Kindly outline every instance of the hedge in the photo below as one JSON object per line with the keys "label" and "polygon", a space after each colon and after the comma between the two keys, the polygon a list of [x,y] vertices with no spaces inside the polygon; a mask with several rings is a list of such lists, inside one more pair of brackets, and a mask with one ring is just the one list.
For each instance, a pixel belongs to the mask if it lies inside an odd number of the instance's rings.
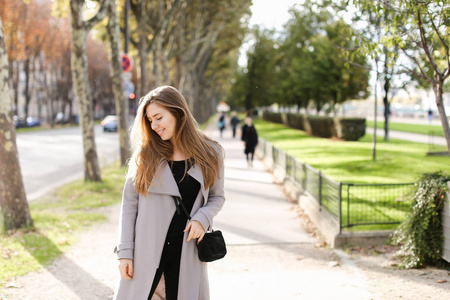
{"label": "hedge", "polygon": [[365,135],[366,125],[365,118],[343,118],[333,117],[317,116],[288,113],[275,113],[266,111],[262,113],[262,118],[266,121],[283,124],[292,128],[304,131],[310,135],[325,138],[336,138],[349,141],[356,141]]}

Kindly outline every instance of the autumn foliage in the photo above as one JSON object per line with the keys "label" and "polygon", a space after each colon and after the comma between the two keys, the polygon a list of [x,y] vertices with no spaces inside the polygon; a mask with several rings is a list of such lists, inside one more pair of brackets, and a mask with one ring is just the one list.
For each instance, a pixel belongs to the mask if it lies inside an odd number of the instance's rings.
{"label": "autumn foliage", "polygon": [[[10,78],[13,96],[15,114],[22,118],[30,116],[36,117],[52,125],[58,112],[64,112],[66,122],[74,119],[76,112],[74,105],[73,87],[71,73],[70,53],[71,45],[71,28],[69,16],[59,17],[55,16],[52,0],[0,0],[0,13],[3,23],[10,68]],[[97,105],[97,117],[101,117],[105,114],[111,113],[114,101],[111,95],[108,54],[104,43],[93,38],[91,33],[88,38],[87,51],[89,62],[92,67],[89,71],[91,88],[95,93],[94,98]]]}

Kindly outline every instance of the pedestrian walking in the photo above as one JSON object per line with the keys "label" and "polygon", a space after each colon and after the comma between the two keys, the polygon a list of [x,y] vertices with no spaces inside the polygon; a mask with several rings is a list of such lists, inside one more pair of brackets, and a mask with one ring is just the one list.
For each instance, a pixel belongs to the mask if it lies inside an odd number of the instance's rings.
{"label": "pedestrian walking", "polygon": [[217,125],[220,132],[220,136],[222,139],[224,128],[225,130],[225,113],[222,112],[219,118]]}
{"label": "pedestrian walking", "polygon": [[431,108],[428,110],[428,116],[429,124],[431,124],[433,120],[433,112]]}
{"label": "pedestrian walking", "polygon": [[258,143],[258,137],[257,132],[253,124],[252,123],[252,119],[249,115],[245,119],[245,124],[242,128],[242,135],[241,140],[245,142],[244,143],[245,147],[244,152],[246,154],[247,164],[248,162],[248,167],[252,167],[253,165],[253,161],[255,149]]}
{"label": "pedestrian walking", "polygon": [[239,125],[240,121],[237,116],[236,112],[232,112],[232,119],[231,117],[230,123],[232,127],[232,137],[235,138],[236,134],[237,126]]}
{"label": "pedestrian walking", "polygon": [[[189,109],[185,99],[177,89],[169,86],[162,86],[151,91],[141,99],[131,133],[131,140],[135,149],[128,165],[129,169],[123,192],[119,228],[119,243],[115,250],[119,259],[120,282],[114,294],[114,300],[149,300],[159,296],[168,300],[189,300],[210,299],[207,269],[207,264],[199,260],[196,245],[203,237],[207,229],[212,227],[213,219],[221,209],[224,203],[224,177],[223,150],[221,146],[200,131]],[[173,195],[180,198],[192,218],[189,222],[185,213],[177,208]],[[163,295],[158,295],[155,290],[162,291]]]}

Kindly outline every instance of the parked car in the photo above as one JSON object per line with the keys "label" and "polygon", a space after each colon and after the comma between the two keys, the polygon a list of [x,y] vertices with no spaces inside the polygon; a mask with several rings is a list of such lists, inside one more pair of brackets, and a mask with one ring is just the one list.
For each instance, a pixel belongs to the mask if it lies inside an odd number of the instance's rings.
{"label": "parked car", "polygon": [[41,123],[39,119],[34,117],[28,117],[26,122],[28,127],[32,127],[41,126]]}
{"label": "parked car", "polygon": [[68,115],[66,115],[62,112],[58,112],[55,117],[54,122],[56,124],[66,124],[70,122],[70,116]]}
{"label": "parked car", "polygon": [[26,120],[15,115],[13,118],[14,119],[15,127],[16,128],[22,128],[27,127],[27,123]]}
{"label": "parked car", "polygon": [[101,121],[101,125],[103,126],[103,131],[106,132],[117,132],[118,128],[117,121],[118,123],[118,119],[116,115],[110,115],[106,117]]}

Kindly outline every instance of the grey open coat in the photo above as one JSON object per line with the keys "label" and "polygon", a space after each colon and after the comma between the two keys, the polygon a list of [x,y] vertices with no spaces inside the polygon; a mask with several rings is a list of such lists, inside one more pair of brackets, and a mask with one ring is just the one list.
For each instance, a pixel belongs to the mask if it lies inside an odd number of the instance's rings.
{"label": "grey open coat", "polygon": [[[169,226],[176,209],[172,196],[181,197],[177,184],[167,163],[154,178],[148,190],[148,196],[144,196],[137,193],[133,181],[127,178],[124,188],[119,227],[119,243],[115,250],[119,258],[128,258],[134,260],[134,272],[132,280],[120,279],[113,298],[119,300],[147,300],[151,288],[156,270],[158,268],[166,236]],[[199,260],[196,245],[196,240],[186,241],[188,232],[184,236],[180,266],[178,300],[206,300],[210,299],[207,269],[207,265]],[[205,190],[202,172],[198,166],[194,165],[188,170],[188,174],[198,181],[202,185],[191,212],[192,219],[200,222],[205,229],[212,227],[213,218],[221,209],[225,201],[224,192],[224,174],[223,161],[220,165],[220,176],[211,187]]]}

